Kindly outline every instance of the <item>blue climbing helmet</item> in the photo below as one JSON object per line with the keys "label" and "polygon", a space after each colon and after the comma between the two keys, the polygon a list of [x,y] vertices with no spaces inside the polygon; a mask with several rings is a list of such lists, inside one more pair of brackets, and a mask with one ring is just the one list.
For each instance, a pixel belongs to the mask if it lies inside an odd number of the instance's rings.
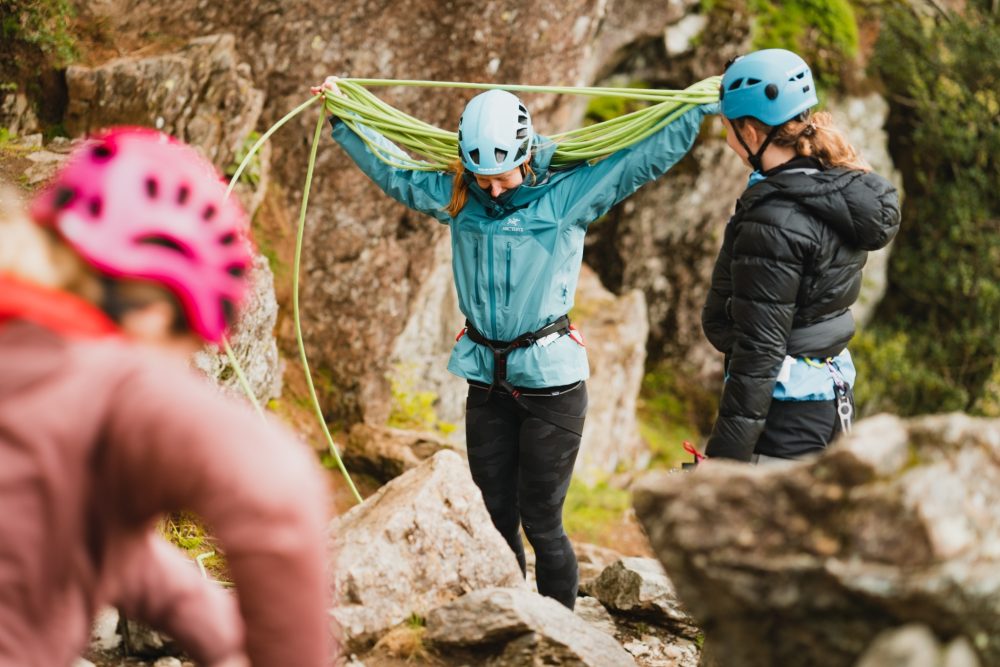
{"label": "blue climbing helmet", "polygon": [[509,92],[501,90],[490,90],[473,97],[466,106],[459,121],[458,136],[460,157],[466,170],[479,175],[497,175],[511,170],[522,164],[527,158],[533,144],[534,136],[529,113],[519,98]]}
{"label": "blue climbing helmet", "polygon": [[805,61],[795,53],[782,49],[764,49],[735,59],[725,70],[720,88],[721,110],[723,115],[730,120],[750,116],[773,128],[797,117],[818,104],[812,73]]}

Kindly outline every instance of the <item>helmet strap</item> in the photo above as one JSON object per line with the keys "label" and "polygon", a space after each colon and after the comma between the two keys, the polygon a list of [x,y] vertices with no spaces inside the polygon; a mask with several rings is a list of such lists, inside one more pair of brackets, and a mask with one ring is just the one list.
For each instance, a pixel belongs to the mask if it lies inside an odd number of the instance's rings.
{"label": "helmet strap", "polygon": [[737,128],[733,126],[734,133],[741,146],[745,149],[748,155],[748,160],[754,170],[763,173],[764,170],[762,162],[762,157],[769,145],[776,135],[781,126],[779,125],[771,128],[761,145],[756,152],[752,151]]}

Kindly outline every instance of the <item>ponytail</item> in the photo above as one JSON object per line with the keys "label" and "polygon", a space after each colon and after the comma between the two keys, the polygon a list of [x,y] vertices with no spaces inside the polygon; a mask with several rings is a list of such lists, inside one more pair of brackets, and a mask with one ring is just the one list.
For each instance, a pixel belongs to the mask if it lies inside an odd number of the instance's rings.
{"label": "ponytail", "polygon": [[449,166],[449,172],[454,172],[452,194],[450,202],[444,210],[454,219],[465,205],[468,198],[468,185],[464,177],[464,168],[461,159],[457,158]]}
{"label": "ponytail", "polygon": [[[842,132],[834,126],[832,114],[828,112],[810,114],[803,120],[791,120],[783,124],[777,131],[771,143],[780,146],[794,148],[797,155],[805,157],[814,157],[826,168],[838,167],[867,172],[871,171],[870,165],[864,160]],[[751,123],[764,135],[772,129],[754,118],[737,119],[734,123]]]}

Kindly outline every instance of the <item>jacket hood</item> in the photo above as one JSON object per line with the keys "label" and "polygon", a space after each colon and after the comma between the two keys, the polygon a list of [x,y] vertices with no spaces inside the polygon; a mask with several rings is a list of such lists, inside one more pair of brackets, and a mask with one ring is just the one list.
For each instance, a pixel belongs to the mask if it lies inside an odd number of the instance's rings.
{"label": "jacket hood", "polygon": [[552,158],[557,147],[555,142],[546,137],[538,135],[532,150],[531,167],[535,174],[534,186],[526,183],[506,192],[494,199],[476,183],[474,175],[466,171],[464,177],[469,187],[470,195],[484,207],[490,217],[499,218],[528,205],[545,194],[554,181],[563,177],[568,171],[553,172],[550,167]]}
{"label": "jacket hood", "polygon": [[835,168],[808,174],[794,171],[780,172],[751,187],[741,196],[738,207],[749,209],[772,197],[793,200],[837,232],[848,245],[867,251],[877,250],[887,245],[897,233],[900,222],[900,212],[898,194],[894,186],[881,176],[871,172]]}

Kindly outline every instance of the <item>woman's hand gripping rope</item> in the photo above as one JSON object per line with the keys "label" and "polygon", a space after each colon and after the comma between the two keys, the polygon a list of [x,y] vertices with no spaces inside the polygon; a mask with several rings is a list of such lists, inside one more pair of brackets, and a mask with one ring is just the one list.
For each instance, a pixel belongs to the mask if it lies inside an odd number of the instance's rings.
{"label": "woman's hand gripping rope", "polygon": [[310,88],[311,94],[315,96],[324,94],[325,91],[329,91],[338,96],[343,96],[343,93],[338,86],[339,77],[335,76],[328,76],[323,82],[322,84],[315,85]]}

